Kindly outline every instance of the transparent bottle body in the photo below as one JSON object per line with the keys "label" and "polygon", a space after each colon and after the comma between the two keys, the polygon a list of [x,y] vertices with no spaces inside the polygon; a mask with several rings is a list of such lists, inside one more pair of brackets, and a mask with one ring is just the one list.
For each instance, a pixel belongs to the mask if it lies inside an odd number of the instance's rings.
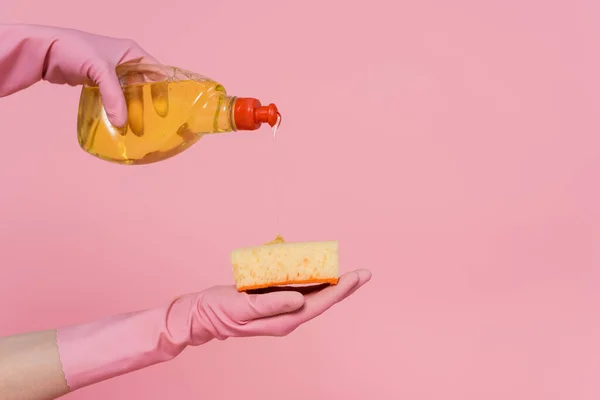
{"label": "transparent bottle body", "polygon": [[229,132],[236,129],[233,120],[233,108],[236,98],[228,96],[224,87],[214,80],[192,72],[169,66],[145,64],[124,64],[117,67],[117,74],[127,103],[128,121],[124,127],[116,128],[108,120],[102,101],[98,87],[93,85],[85,85],[81,92],[78,115],[78,140],[82,149],[101,159],[121,164],[145,164],[163,160],[177,155],[201,139],[203,135]]}

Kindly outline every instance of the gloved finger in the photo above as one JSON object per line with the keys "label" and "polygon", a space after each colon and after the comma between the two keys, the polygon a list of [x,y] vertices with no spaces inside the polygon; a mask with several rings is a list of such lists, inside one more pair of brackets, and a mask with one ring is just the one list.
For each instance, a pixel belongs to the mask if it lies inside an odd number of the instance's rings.
{"label": "gloved finger", "polygon": [[89,78],[98,85],[103,104],[109,121],[115,127],[122,127],[127,123],[128,117],[127,107],[124,95],[115,71],[107,65],[99,66],[94,64],[90,69],[89,74]]}
{"label": "gloved finger", "polygon": [[[370,271],[361,269],[352,272],[358,274],[358,283],[354,287],[354,288],[347,293],[344,298],[340,300],[340,301],[350,296],[359,289],[366,283],[371,280],[372,275]],[[304,296],[310,298],[319,294],[319,292],[313,292]]]}
{"label": "gloved finger", "polygon": [[165,118],[168,114],[169,109],[168,92],[168,82],[156,82],[151,85],[151,94],[152,102],[154,110],[159,116]]}
{"label": "gloved finger", "polygon": [[144,76],[147,82],[151,82],[150,89],[150,96],[152,100],[153,108],[157,115],[164,118],[168,115],[169,108],[168,91],[168,84],[167,80],[169,76],[165,70],[161,70],[161,65],[157,65],[153,67],[148,66],[148,69],[144,71]]}
{"label": "gloved finger", "polygon": [[149,53],[141,47],[134,42],[132,42],[128,47],[128,49],[124,52],[122,57],[117,61],[117,64],[130,63],[140,63],[159,64],[156,58],[155,58]]}
{"label": "gloved finger", "polygon": [[143,86],[140,84],[131,83],[124,87],[123,90],[127,106],[128,120],[129,127],[134,134],[139,137],[143,136],[144,132],[144,111]]}
{"label": "gloved finger", "polygon": [[[129,51],[126,56],[124,56],[118,64],[118,66],[126,66],[129,64],[145,64],[145,67],[143,71],[139,71],[139,74],[135,74],[128,76],[128,83],[157,82],[161,82],[166,81],[169,76],[163,69],[162,65],[152,56],[139,47],[136,48]],[[136,58],[129,58],[135,54]]]}
{"label": "gloved finger", "polygon": [[364,284],[361,278],[362,273],[359,270],[344,274],[340,279],[338,284],[330,286],[320,291],[305,296],[305,307],[297,313],[285,316],[289,321],[290,324],[295,324],[299,325],[312,319],[323,313],[337,303],[343,300],[358,289],[360,285]]}
{"label": "gloved finger", "polygon": [[[136,64],[143,61],[144,57],[136,53],[137,57],[129,59],[128,57],[123,58],[124,62],[120,63],[116,66],[116,73],[122,81],[124,85],[122,89],[126,102],[128,114],[128,121],[129,129],[138,137],[143,136],[144,132],[144,113],[143,90],[142,84],[146,82],[142,71],[136,71],[132,72],[126,71],[127,64]],[[128,130],[123,130],[124,135]]]}
{"label": "gloved finger", "polygon": [[[149,95],[152,102],[153,110],[160,116],[165,118],[168,113],[168,83],[165,81],[166,75],[159,72],[139,69],[132,73],[127,73],[123,75],[123,80],[127,85],[124,91],[128,109],[129,117],[129,126],[131,130],[135,135],[140,137],[144,135],[144,116],[145,118],[144,87],[140,84],[149,83],[150,91]],[[118,65],[125,68],[128,64],[156,62],[153,57],[148,55],[130,60]],[[141,54],[146,53],[140,49],[136,54]]]}
{"label": "gloved finger", "polygon": [[254,320],[272,317],[282,314],[293,312],[303,307],[305,300],[302,294],[295,292],[274,292],[265,294],[250,294],[240,293],[237,297],[240,304],[232,305],[231,309],[234,310],[234,317],[239,323],[244,324]]}
{"label": "gloved finger", "polygon": [[353,293],[370,280],[371,276],[370,272],[365,270],[358,270],[343,275],[339,280],[337,285],[330,286],[320,291],[304,296],[304,306],[298,311],[254,321],[249,324],[248,329],[253,329],[258,335],[277,336],[282,336],[290,333],[302,324],[320,315],[337,303],[343,300]]}

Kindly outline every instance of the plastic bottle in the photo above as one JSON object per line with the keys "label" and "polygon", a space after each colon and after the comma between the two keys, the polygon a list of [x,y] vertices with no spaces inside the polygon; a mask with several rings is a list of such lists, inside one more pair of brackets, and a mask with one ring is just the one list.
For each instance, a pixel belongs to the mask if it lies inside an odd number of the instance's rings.
{"label": "plastic bottle", "polygon": [[256,130],[265,122],[276,129],[282,119],[275,105],[262,106],[258,99],[228,96],[224,87],[216,81],[198,74],[175,67],[149,64],[121,64],[116,70],[126,99],[128,110],[128,123],[122,128],[116,128],[108,121],[97,86],[84,85],[80,98],[78,117],[78,140],[83,150],[101,159],[121,164],[131,165],[152,163],[172,157],[187,149],[206,134],[217,134],[243,130]]}

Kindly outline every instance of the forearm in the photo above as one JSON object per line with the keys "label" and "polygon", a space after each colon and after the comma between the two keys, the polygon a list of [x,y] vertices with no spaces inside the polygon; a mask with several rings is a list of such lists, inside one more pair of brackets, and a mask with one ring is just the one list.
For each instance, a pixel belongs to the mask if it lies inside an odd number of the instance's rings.
{"label": "forearm", "polygon": [[[189,341],[189,326],[186,320],[188,316],[187,307],[184,313],[172,312],[182,308],[180,304],[174,302],[172,307],[168,305],[154,309],[116,315],[87,323],[58,329],[57,340],[61,361],[67,384],[71,391],[172,359],[182,351]],[[169,322],[174,316],[177,320],[174,324]],[[171,329],[168,325],[176,327]]]}
{"label": "forearm", "polygon": [[212,331],[199,328],[199,320],[189,311],[195,309],[199,296],[182,296],[158,308],[116,315],[90,322],[61,328],[54,330],[23,334],[0,339],[0,400],[41,400],[52,399],[93,384],[175,358],[187,346],[205,343],[215,337]]}
{"label": "forearm", "polygon": [[34,29],[27,25],[11,24],[0,24],[0,97],[4,97],[33,85],[43,78],[47,55],[55,39],[52,34],[52,29],[38,26]]}
{"label": "forearm", "polygon": [[57,398],[69,392],[63,372],[56,340],[56,330],[48,330],[35,332],[0,338],[0,400],[48,400]]}

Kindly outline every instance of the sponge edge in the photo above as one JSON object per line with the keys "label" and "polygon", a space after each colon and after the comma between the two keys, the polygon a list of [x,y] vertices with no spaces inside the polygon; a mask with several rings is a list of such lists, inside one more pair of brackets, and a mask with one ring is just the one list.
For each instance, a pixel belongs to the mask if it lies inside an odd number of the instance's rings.
{"label": "sponge edge", "polygon": [[265,245],[242,248],[232,251],[231,260],[236,287],[238,291],[245,291],[270,287],[302,285],[326,283],[337,284],[339,276],[339,266],[338,245],[337,241],[288,243],[276,240]]}

